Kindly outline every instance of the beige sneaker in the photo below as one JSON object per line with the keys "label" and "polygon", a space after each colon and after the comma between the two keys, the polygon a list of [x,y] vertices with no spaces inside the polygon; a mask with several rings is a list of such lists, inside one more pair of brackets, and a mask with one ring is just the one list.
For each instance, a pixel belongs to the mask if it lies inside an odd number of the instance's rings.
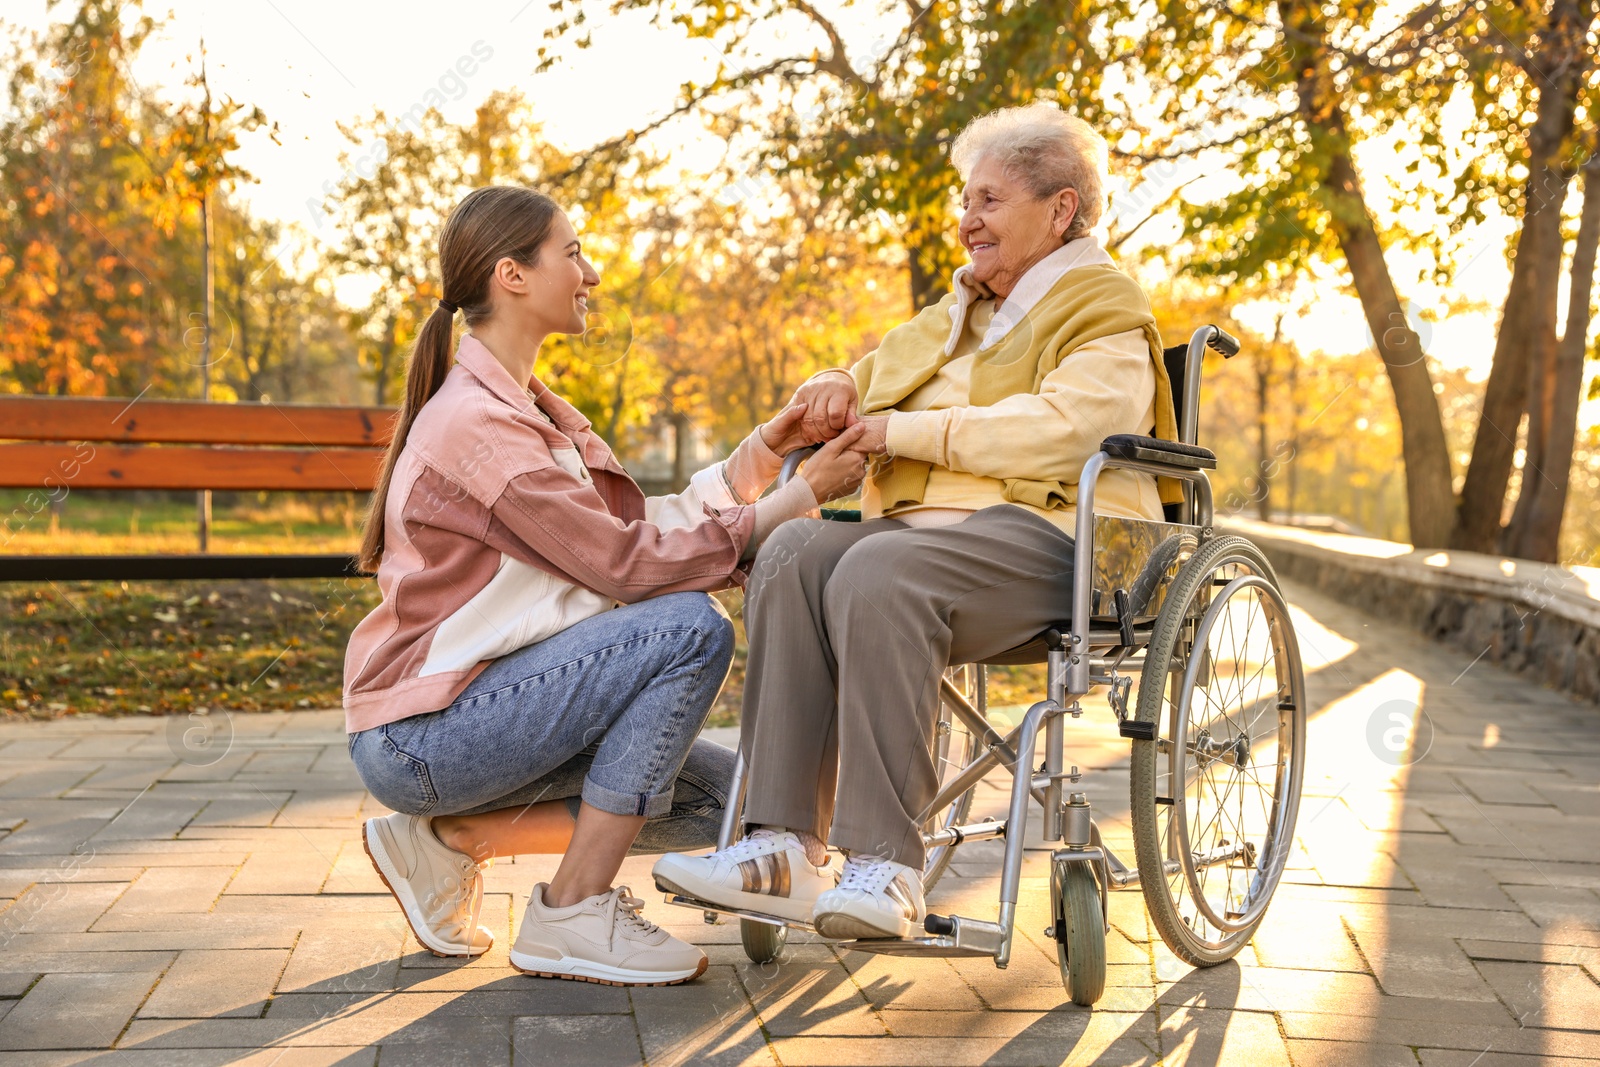
{"label": "beige sneaker", "polygon": [[450,957],[479,956],[493,944],[493,933],[478,924],[483,894],[482,867],[469,856],[444,845],[431,830],[431,818],[395,814],[367,820],[363,828],[363,844],[381,879],[397,899],[417,940],[434,955]]}
{"label": "beige sneaker", "polygon": [[708,961],[703,952],[666,932],[640,915],[643,904],[625,885],[564,908],[550,908],[544,902],[546,883],[535,885],[509,961],[524,974],[613,985],[672,985],[695,978],[705,971]]}

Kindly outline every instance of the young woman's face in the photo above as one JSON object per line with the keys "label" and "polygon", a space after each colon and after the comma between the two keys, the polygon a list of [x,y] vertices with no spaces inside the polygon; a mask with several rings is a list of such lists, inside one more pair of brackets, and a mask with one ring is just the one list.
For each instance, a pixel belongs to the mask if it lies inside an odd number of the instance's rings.
{"label": "young woman's face", "polygon": [[529,296],[531,307],[541,326],[551,333],[580,334],[586,329],[589,292],[601,282],[597,270],[584,258],[576,232],[566,215],[557,213],[549,236],[541,247],[537,265],[530,274]]}

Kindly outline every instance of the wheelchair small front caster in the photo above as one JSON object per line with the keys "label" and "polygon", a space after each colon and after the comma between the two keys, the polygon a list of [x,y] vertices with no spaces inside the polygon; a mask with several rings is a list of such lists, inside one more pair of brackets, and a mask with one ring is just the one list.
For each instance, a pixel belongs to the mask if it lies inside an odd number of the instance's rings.
{"label": "wheelchair small front caster", "polygon": [[1103,995],[1107,974],[1107,965],[1104,918],[1097,882],[1087,862],[1055,858],[1052,864],[1051,901],[1054,928],[1049,932],[1057,943],[1058,959],[1062,981],[1073,1002],[1084,1007],[1092,1006]]}
{"label": "wheelchair small front caster", "polygon": [[754,963],[763,964],[773,961],[780,955],[787,941],[788,927],[746,919],[740,919],[741,942],[747,957]]}

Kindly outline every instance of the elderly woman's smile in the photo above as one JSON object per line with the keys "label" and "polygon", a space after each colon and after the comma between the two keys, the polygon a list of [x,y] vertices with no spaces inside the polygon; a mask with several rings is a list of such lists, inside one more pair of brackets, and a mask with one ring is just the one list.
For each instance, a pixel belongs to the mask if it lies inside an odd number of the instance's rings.
{"label": "elderly woman's smile", "polygon": [[971,277],[1004,299],[1023,275],[1043,258],[1062,246],[1064,237],[1077,212],[1079,200],[1076,190],[1066,189],[1038,197],[1022,179],[1008,172],[1002,160],[991,154],[980,155],[973,163],[962,195],[961,242],[970,253],[972,268]]}

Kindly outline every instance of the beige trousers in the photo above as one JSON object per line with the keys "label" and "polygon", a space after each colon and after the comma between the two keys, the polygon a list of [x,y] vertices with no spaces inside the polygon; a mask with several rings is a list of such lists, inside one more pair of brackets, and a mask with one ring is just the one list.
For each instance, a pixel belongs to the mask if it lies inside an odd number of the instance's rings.
{"label": "beige trousers", "polygon": [[1070,617],[1073,540],[1041,518],[1014,506],[987,507],[954,526],[914,529],[889,518],[849,524],[809,519],[787,522],[760,548],[747,589],[745,615],[750,648],[743,709],[741,744],[750,774],[744,821],[810,831],[847,851],[886,857],[919,869],[925,860],[917,817],[937,793],[938,775],[932,752],[940,677],[948,664],[990,660]]}

